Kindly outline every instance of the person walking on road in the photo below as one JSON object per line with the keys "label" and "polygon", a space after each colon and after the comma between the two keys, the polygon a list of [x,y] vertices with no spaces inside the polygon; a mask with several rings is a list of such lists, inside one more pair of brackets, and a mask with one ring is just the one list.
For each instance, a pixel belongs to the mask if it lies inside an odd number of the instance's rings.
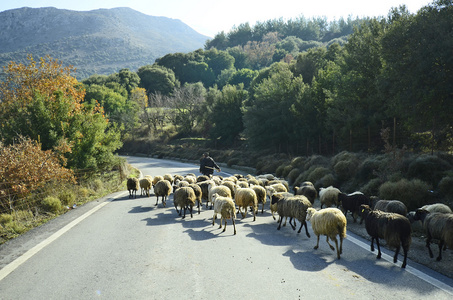
{"label": "person walking on road", "polygon": [[201,158],[200,161],[200,171],[203,175],[212,176],[212,175],[214,172],[214,170],[217,170],[219,172],[221,171],[220,167],[216,164],[212,157],[210,157],[208,152],[205,152]]}

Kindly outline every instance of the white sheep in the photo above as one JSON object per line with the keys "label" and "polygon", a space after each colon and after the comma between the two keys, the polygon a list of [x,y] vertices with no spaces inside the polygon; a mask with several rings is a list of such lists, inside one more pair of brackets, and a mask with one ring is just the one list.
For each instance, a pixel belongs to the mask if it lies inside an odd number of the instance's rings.
{"label": "white sheep", "polygon": [[334,205],[337,207],[339,206],[338,197],[339,193],[341,192],[339,189],[332,186],[330,186],[326,188],[320,188],[319,194],[319,198],[321,203],[321,209],[324,205],[327,207]]}
{"label": "white sheep", "polygon": [[[345,216],[340,209],[336,208],[328,208],[322,209],[318,211],[313,208],[308,208],[306,220],[311,222],[312,228],[314,232],[317,236],[317,243],[314,249],[318,249],[319,245],[319,241],[320,235],[326,235],[326,240],[331,249],[334,250],[336,249],[329,243],[329,238],[335,242],[337,253],[337,258],[340,259],[340,254],[342,254],[342,246],[343,240],[346,236],[346,231],[347,221]],[[340,239],[340,247],[338,247],[337,234]]]}
{"label": "white sheep", "polygon": [[157,175],[159,176],[155,176],[153,179],[153,188],[157,183],[158,182],[164,179],[163,176]]}
{"label": "white sheep", "polygon": [[264,212],[264,206],[266,202],[266,189],[260,185],[259,184],[257,185],[251,185],[251,188],[255,191],[257,198],[258,202],[258,206],[260,202],[262,205],[262,215]]}
{"label": "white sheep", "polygon": [[208,188],[209,192],[208,195],[208,199],[206,205],[207,206],[209,201],[211,204],[210,208],[211,210],[213,206],[212,195],[216,193],[221,196],[226,197],[232,198],[231,192],[229,188],[226,186],[221,185],[215,186],[211,184]]}
{"label": "white sheep", "polygon": [[153,178],[145,177],[139,180],[139,184],[141,189],[141,195],[145,195],[149,197],[150,195],[150,191],[152,187],[152,179]]}
{"label": "white sheep", "polygon": [[[194,191],[193,188],[189,187],[182,187],[177,189],[174,193],[174,205],[177,213],[181,216],[182,211],[184,210],[184,215],[181,217],[185,219],[186,209],[189,209],[191,217],[193,218],[193,206],[195,205],[196,201],[196,196]],[[180,209],[178,212],[178,207],[180,207]]]}
{"label": "white sheep", "polygon": [[191,184],[188,186],[194,190],[194,191],[197,203],[198,210],[198,214],[200,214],[200,209],[202,205],[202,190],[200,186],[198,184],[194,183],[195,184]]}
{"label": "white sheep", "polygon": [[170,174],[165,174],[164,173],[163,178],[167,180],[168,180],[172,185],[174,181],[174,177]]}
{"label": "white sheep", "polygon": [[[247,208],[250,206],[252,210],[253,214],[253,221],[257,220],[256,219],[256,212],[258,208],[258,202],[257,197],[255,191],[251,188],[241,188],[237,187],[235,191],[235,196],[234,201],[238,207],[238,212],[241,212],[242,216],[242,218],[245,218],[247,214]],[[241,210],[242,207],[244,210],[244,214]]]}
{"label": "white sheep", "polygon": [[155,206],[159,205],[158,204],[158,199],[160,195],[162,198],[162,203],[164,207],[166,206],[166,202],[167,198],[171,193],[172,189],[171,183],[168,180],[162,179],[155,184],[154,189],[154,193],[156,197],[156,202]]}
{"label": "white sheep", "polygon": [[222,232],[225,232],[226,229],[227,219],[231,219],[233,224],[234,229],[234,233],[236,236],[236,229],[235,225],[236,211],[235,205],[232,199],[228,197],[224,197],[217,194],[213,194],[214,208],[214,212],[212,224],[213,226],[215,223],[215,219],[217,218],[217,214],[221,214],[220,224],[219,228],[222,228],[222,220],[224,220],[224,224],[225,224],[224,228]]}

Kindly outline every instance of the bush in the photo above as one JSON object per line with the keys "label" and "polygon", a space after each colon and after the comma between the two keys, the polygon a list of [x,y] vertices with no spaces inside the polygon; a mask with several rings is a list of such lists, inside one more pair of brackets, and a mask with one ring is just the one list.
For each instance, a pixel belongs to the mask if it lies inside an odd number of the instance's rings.
{"label": "bush", "polygon": [[345,182],[354,177],[357,171],[357,167],[358,167],[356,162],[352,161],[344,160],[346,161],[340,161],[334,165],[334,170],[337,177],[340,182]]}
{"label": "bush", "polygon": [[45,210],[46,211],[54,213],[58,213],[62,208],[62,206],[60,200],[57,198],[52,196],[48,196],[41,201],[41,204],[42,206]]}
{"label": "bush", "polygon": [[424,181],[430,183],[434,187],[436,187],[441,179],[444,177],[446,171],[451,169],[451,165],[446,161],[434,155],[421,155],[414,160],[409,164],[408,173],[409,178],[417,178]]}
{"label": "bush", "polygon": [[320,179],[314,183],[315,188],[318,190],[322,187],[335,186],[336,184],[336,180],[333,174],[329,173],[331,174],[327,174]]}
{"label": "bush", "polygon": [[234,165],[238,165],[239,161],[239,158],[232,158],[227,161],[227,166],[230,167]]}
{"label": "bush", "polygon": [[439,183],[438,187],[441,194],[441,195],[449,198],[453,198],[453,177],[449,176],[444,176]]}
{"label": "bush", "polygon": [[302,157],[298,156],[300,157],[295,157],[295,158],[291,160],[291,165],[298,168],[303,169],[304,169],[306,160],[306,158]]}
{"label": "bush", "polygon": [[360,188],[360,191],[366,195],[371,196],[380,194],[379,193],[379,188],[381,184],[381,180],[379,178],[375,178],[370,180],[365,185]]}
{"label": "bush", "polygon": [[63,205],[67,206],[71,206],[75,203],[76,197],[73,191],[66,189],[65,190],[60,192],[58,195],[58,197]]}
{"label": "bush", "polygon": [[[279,177],[284,177],[284,178],[288,177],[290,172],[294,169],[294,166],[290,164],[290,165],[285,166],[282,171],[282,174],[280,176],[276,174]],[[299,171],[297,168],[295,169]]]}
{"label": "bush", "polygon": [[301,173],[299,169],[297,168],[293,168],[295,169],[292,169],[289,173],[287,177],[288,179],[289,184],[292,185],[293,185],[296,180],[300,174]]}
{"label": "bush", "polygon": [[330,160],[326,157],[319,155],[314,155],[310,157],[309,157],[306,162],[305,165],[305,170],[307,170],[312,167],[315,166],[319,166],[328,167],[330,164]]}
{"label": "bush", "polygon": [[429,191],[431,188],[429,184],[418,179],[409,180],[405,179],[402,179],[396,182],[386,182],[379,187],[379,198],[389,200],[400,200],[407,206],[408,210],[414,210],[424,205],[429,203],[430,196]]}
{"label": "bush", "polygon": [[317,167],[313,169],[307,177],[307,181],[311,181],[313,183],[317,182],[319,180],[325,176],[329,174],[331,174],[331,172],[328,168],[324,167]]}
{"label": "bush", "polygon": [[358,167],[358,169],[356,173],[356,179],[362,182],[369,182],[371,179],[376,178],[377,174],[379,170],[383,169],[381,165],[385,163],[384,156],[370,156],[361,163]]}
{"label": "bush", "polygon": [[0,214],[0,224],[4,226],[4,225],[13,221],[13,219],[12,215],[8,214]]}

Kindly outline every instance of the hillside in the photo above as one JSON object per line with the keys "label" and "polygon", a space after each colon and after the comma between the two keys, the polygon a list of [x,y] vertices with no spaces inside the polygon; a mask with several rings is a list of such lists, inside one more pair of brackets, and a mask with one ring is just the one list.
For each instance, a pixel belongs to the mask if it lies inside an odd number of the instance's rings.
{"label": "hillside", "polygon": [[24,62],[29,52],[36,58],[49,55],[77,68],[77,75],[79,79],[94,74],[111,74],[122,68],[127,68],[134,70],[144,65],[154,63],[155,59],[168,53],[181,52],[189,52],[203,47],[208,37],[200,34],[179,20],[162,17],[149,16],[128,8],[103,9],[88,11],[75,11],[52,8],[24,8],[16,9],[0,12],[0,66],[5,66],[9,61]]}

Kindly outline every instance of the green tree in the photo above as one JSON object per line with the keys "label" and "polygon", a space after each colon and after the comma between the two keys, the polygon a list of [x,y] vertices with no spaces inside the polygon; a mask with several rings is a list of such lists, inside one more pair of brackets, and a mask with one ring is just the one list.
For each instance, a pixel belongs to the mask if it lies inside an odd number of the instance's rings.
{"label": "green tree", "polygon": [[212,127],[210,133],[211,138],[219,141],[223,144],[231,144],[239,135],[243,130],[242,112],[241,110],[243,102],[247,96],[247,92],[244,90],[242,85],[236,86],[227,85],[222,90],[215,98],[212,107],[211,119],[212,121]]}
{"label": "green tree", "polygon": [[179,81],[177,81],[174,72],[170,69],[154,64],[156,65],[150,65],[144,66],[138,69],[137,73],[140,78],[140,87],[145,88],[148,94],[157,93],[164,95],[171,95],[175,88],[179,86]]}
{"label": "green tree", "polygon": [[254,95],[245,103],[244,122],[245,130],[244,132],[251,146],[255,148],[266,149],[272,149],[279,152],[291,151],[293,143],[295,118],[291,111],[291,108],[297,98],[301,97],[306,86],[303,82],[301,77],[295,77],[286,64],[279,64],[280,68],[273,68],[271,75],[258,83],[254,89]]}

